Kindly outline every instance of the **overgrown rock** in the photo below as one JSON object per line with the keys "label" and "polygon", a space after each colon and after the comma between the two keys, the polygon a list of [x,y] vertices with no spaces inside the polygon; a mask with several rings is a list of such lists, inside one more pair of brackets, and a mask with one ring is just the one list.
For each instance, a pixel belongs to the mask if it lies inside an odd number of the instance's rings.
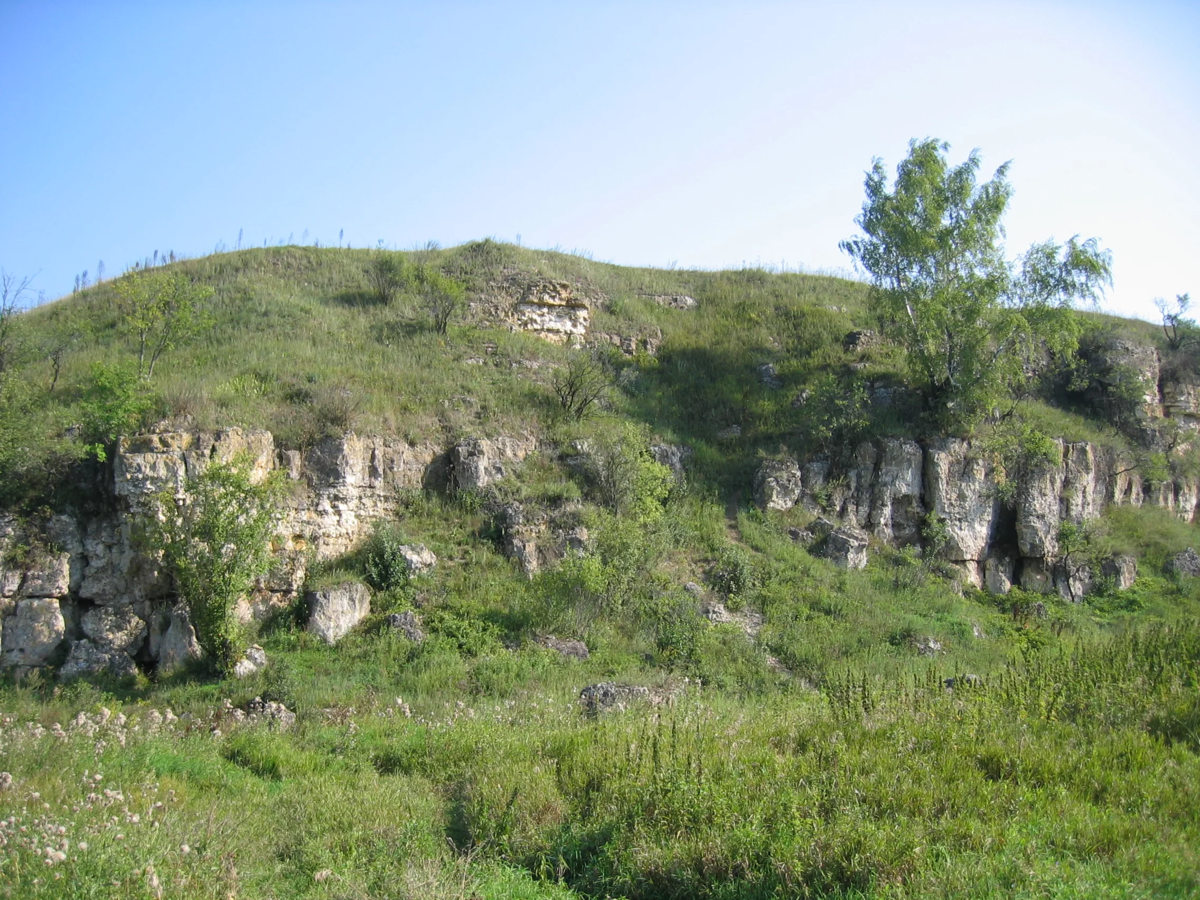
{"label": "overgrown rock", "polygon": [[1200,577],[1200,554],[1190,547],[1185,550],[1170,557],[1165,564],[1164,568],[1167,573],[1193,577]]}
{"label": "overgrown rock", "polygon": [[1115,589],[1120,590],[1126,590],[1132,587],[1136,581],[1137,575],[1137,562],[1134,557],[1126,555],[1118,555],[1104,561],[1101,567],[1101,573],[1104,577],[1112,579]]}
{"label": "overgrown rock", "polygon": [[638,701],[649,701],[651,696],[650,688],[612,682],[605,682],[586,687],[580,692],[579,700],[585,714],[594,716],[602,712],[625,709],[632,703]]}
{"label": "overgrown rock", "polygon": [[404,637],[416,644],[423,643],[426,639],[426,635],[423,630],[421,620],[412,610],[390,614],[387,618],[387,624],[391,628],[402,633]]}
{"label": "overgrown rock", "polygon": [[47,556],[39,561],[34,567],[27,571],[21,584],[20,592],[23,596],[33,598],[57,598],[69,595],[71,580],[70,555],[66,552]]}
{"label": "overgrown rock", "polygon": [[267,655],[260,645],[252,645],[246,649],[242,658],[235,664],[233,672],[235,678],[242,679],[249,677],[266,668],[268,664]]}
{"label": "overgrown rock", "polygon": [[775,366],[770,363],[764,363],[757,366],[756,370],[760,383],[766,387],[773,390],[777,390],[783,388],[783,383],[779,378]]}
{"label": "overgrown rock", "polygon": [[586,644],[582,641],[574,639],[560,639],[551,634],[537,640],[541,646],[559,653],[562,657],[584,660],[589,659],[589,652]]}
{"label": "overgrown rock", "polygon": [[260,697],[254,697],[247,705],[245,711],[248,720],[252,722],[265,722],[271,730],[286,731],[293,727],[296,722],[296,714],[281,703],[273,701],[265,701]]}
{"label": "overgrown rock", "polygon": [[151,624],[149,635],[151,656],[157,660],[157,670],[160,675],[168,675],[185,667],[193,661],[203,658],[203,651],[199,644],[186,607],[181,602],[159,614]]}
{"label": "overgrown rock", "polygon": [[535,449],[536,444],[530,437],[515,438],[502,437],[491,439],[473,439],[457,443],[450,452],[451,486],[457,491],[478,491],[491,485],[503,478],[513,467]]}
{"label": "overgrown rock", "polygon": [[333,645],[365,618],[370,612],[370,592],[366,586],[358,582],[346,582],[339,585],[316,591],[311,591],[305,596],[309,614],[308,630],[328,644]]}

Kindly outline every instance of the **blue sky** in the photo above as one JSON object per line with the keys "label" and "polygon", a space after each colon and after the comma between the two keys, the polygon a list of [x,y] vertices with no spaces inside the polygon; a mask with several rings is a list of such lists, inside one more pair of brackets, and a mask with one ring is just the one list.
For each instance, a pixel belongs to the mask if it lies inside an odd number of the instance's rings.
{"label": "blue sky", "polygon": [[104,261],[108,277],[156,250],[199,256],[223,245],[321,241],[407,248],[433,239],[447,245],[484,237],[579,251],[622,264],[715,268],[755,264],[834,270],[850,265],[836,245],[855,233],[864,172],[878,155],[893,169],[915,136],[947,139],[955,160],[980,147],[986,175],[1010,158],[1015,193],[1007,220],[1010,253],[1048,237],[1097,236],[1114,254],[1115,283],[1105,307],[1152,319],[1154,298],[1190,291],[1200,301],[1200,5],[1164,2],[828,3],[504,3],[226,2],[88,3],[0,1],[0,123],[0,267],[34,279],[48,299],[70,291],[75,275]]}

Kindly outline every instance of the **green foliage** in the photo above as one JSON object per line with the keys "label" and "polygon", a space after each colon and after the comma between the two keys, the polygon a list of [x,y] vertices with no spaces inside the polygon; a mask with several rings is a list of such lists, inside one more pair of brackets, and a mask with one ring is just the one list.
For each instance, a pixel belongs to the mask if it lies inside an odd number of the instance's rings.
{"label": "green foliage", "polygon": [[709,574],[709,581],[714,589],[724,594],[737,606],[751,598],[762,585],[763,579],[759,564],[745,548],[737,545],[731,545],[722,549]]}
{"label": "green foliage", "polygon": [[614,384],[614,375],[605,357],[593,352],[575,352],[569,357],[566,367],[557,372],[552,381],[552,386],[560,408],[566,417],[576,422],[581,421],[598,403],[602,402]]}
{"label": "green foliage", "polygon": [[871,305],[884,330],[905,349],[912,379],[939,424],[967,429],[1008,396],[1020,393],[1029,361],[1046,349],[1064,356],[1073,350],[1079,328],[1065,310],[1076,300],[1093,301],[1111,278],[1111,256],[1093,241],[1070,240],[1061,247],[1049,242],[1032,246],[1020,261],[1019,271],[1001,255],[1002,219],[1012,192],[1005,163],[986,184],[975,184],[980,158],[975,151],[960,166],[950,166],[945,157],[949,145],[929,139],[911,142],[909,157],[898,166],[894,189],[890,193],[883,161],[876,159],[865,181],[867,198],[858,222],[866,236],[843,241],[841,247],[872,277]]}
{"label": "green foliage", "polygon": [[377,525],[362,548],[363,567],[368,584],[378,592],[396,591],[407,594],[411,590],[409,569],[400,549],[405,543],[404,537],[398,526],[388,523]]}
{"label": "green foliage", "polygon": [[416,268],[412,280],[420,307],[429,315],[434,331],[443,337],[447,334],[450,323],[460,316],[465,307],[465,290],[463,285],[431,267],[422,265]]}
{"label": "green foliage", "polygon": [[277,520],[277,482],[270,480],[254,483],[249,472],[250,460],[244,457],[228,462],[211,461],[204,471],[187,479],[182,499],[168,489],[157,497],[159,517],[149,521],[143,542],[153,552],[161,553],[164,567],[173,578],[180,595],[186,605],[200,645],[223,672],[229,672],[244,652],[245,632],[233,613],[238,600],[248,593],[256,576],[267,573],[270,562],[270,542]]}
{"label": "green foliage", "polygon": [[133,433],[146,423],[147,417],[155,409],[157,398],[129,363],[110,364],[96,363],[92,368],[90,381],[86,386],[81,403],[83,422],[82,435],[89,454],[101,461],[106,460],[108,449],[120,436]]}
{"label": "green foliage", "polygon": [[844,378],[831,373],[816,381],[804,404],[800,430],[805,443],[822,456],[838,462],[846,462],[856,446],[863,440],[868,428],[870,407],[866,384],[861,376],[855,373]]}
{"label": "green foliage", "polygon": [[385,306],[391,304],[405,284],[410,274],[410,269],[401,255],[380,249],[371,254],[365,268],[365,275],[377,301]]}
{"label": "green foliage", "polygon": [[156,364],[164,352],[202,331],[209,324],[202,305],[214,294],[213,288],[195,281],[182,271],[175,268],[154,269],[134,268],[116,281],[113,288],[121,326],[137,341],[137,377],[152,378]]}
{"label": "green foliage", "polygon": [[663,515],[663,504],[670,492],[674,479],[668,467],[655,461],[649,450],[649,430],[624,421],[614,433],[597,440],[589,458],[592,478],[598,498],[611,512],[643,525],[657,521]]}

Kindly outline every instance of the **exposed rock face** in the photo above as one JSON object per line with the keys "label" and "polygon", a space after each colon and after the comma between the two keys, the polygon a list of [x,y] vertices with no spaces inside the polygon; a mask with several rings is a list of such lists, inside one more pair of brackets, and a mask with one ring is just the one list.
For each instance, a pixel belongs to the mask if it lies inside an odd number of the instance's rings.
{"label": "exposed rock face", "polygon": [[592,332],[588,334],[587,345],[592,346],[608,344],[620,350],[622,354],[628,357],[633,357],[640,353],[645,353],[649,356],[656,356],[662,344],[662,331],[655,326],[632,334],[627,334],[604,332]]}
{"label": "exposed rock face", "polygon": [[868,537],[866,533],[853,527],[845,527],[833,530],[826,539],[826,556],[836,564],[848,569],[861,569],[866,567],[868,559]]}
{"label": "exposed rock face", "polygon": [[157,670],[160,675],[167,675],[183,668],[193,661],[203,657],[203,652],[199,645],[195,632],[186,609],[182,604],[177,604],[170,609],[161,611],[153,622],[149,633],[150,653],[158,662]]}
{"label": "exposed rock face", "polygon": [[801,495],[802,483],[802,473],[799,465],[794,459],[786,458],[781,460],[765,460],[756,473],[754,487],[757,503],[762,509],[788,510],[794,507]]}
{"label": "exposed rock face", "polygon": [[674,476],[676,483],[681,485],[686,483],[686,477],[685,464],[693,454],[692,448],[682,445],[661,443],[651,445],[650,450],[651,455],[656,462],[669,468]]}
{"label": "exposed rock face", "polygon": [[974,583],[979,584],[978,562],[987,556],[986,552],[994,532],[999,512],[999,503],[994,490],[995,481],[991,467],[967,442],[955,439],[944,439],[929,443],[925,458],[926,505],[945,524],[946,544],[942,551],[944,558],[957,563],[969,563],[968,574]]}
{"label": "exposed rock face", "polygon": [[1131,556],[1122,555],[1113,557],[1104,562],[1101,568],[1101,575],[1113,579],[1114,586],[1118,590],[1126,590],[1133,586],[1137,577],[1137,560]]}
{"label": "exposed rock face", "polygon": [[96,647],[121,653],[131,657],[140,649],[148,633],[147,624],[132,611],[131,607],[97,607],[83,614],[81,621],[81,629],[86,636]]}
{"label": "exposed rock face", "polygon": [[334,644],[350,631],[370,613],[370,592],[363,584],[356,582],[347,582],[340,585],[322,590],[309,592],[306,596],[309,612],[308,630],[330,645]]}
{"label": "exposed rock face", "polygon": [[921,529],[926,513],[923,500],[923,450],[917,442],[904,440],[888,440],[883,443],[873,487],[869,527],[876,536],[899,546],[918,544],[921,538]]}
{"label": "exposed rock face", "polygon": [[46,665],[58,650],[65,637],[65,625],[58,599],[52,598],[28,598],[17,602],[14,613],[4,620],[2,636],[0,640],[0,664],[6,667],[33,667]]}
{"label": "exposed rock face", "polygon": [[987,558],[984,565],[983,586],[989,593],[997,595],[1007,594],[1012,589],[1015,567],[1015,561],[1008,555],[995,555]]}
{"label": "exposed rock face", "polygon": [[127,653],[109,646],[102,646],[91,640],[86,639],[73,642],[67,659],[59,671],[59,678],[64,681],[76,678],[104,674],[119,678],[131,677],[137,674],[137,668],[133,660]]}
{"label": "exposed rock face", "polygon": [[39,598],[55,598],[69,595],[71,579],[70,558],[69,553],[61,553],[39,561],[36,567],[25,574],[20,587],[20,594],[26,597]]}
{"label": "exposed rock face", "polygon": [[515,326],[523,330],[532,332],[547,340],[560,344],[568,342],[573,338],[580,339],[586,333],[590,319],[590,307],[587,300],[577,295],[569,283],[547,279],[537,279],[528,284],[514,311]]}
{"label": "exposed rock face", "polygon": [[460,491],[471,491],[483,489],[505,477],[516,465],[537,448],[536,442],[531,436],[515,438],[474,439],[456,444],[450,454],[450,483],[453,488]]}

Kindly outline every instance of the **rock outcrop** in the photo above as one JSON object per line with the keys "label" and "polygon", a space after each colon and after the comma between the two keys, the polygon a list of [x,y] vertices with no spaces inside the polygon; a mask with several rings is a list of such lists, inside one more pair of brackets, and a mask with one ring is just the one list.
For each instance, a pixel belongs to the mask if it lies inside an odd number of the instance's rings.
{"label": "rock outcrop", "polygon": [[549,341],[561,344],[581,339],[587,330],[590,319],[590,306],[587,300],[577,294],[568,282],[538,278],[529,283],[514,310],[514,322],[519,329],[532,332]]}

